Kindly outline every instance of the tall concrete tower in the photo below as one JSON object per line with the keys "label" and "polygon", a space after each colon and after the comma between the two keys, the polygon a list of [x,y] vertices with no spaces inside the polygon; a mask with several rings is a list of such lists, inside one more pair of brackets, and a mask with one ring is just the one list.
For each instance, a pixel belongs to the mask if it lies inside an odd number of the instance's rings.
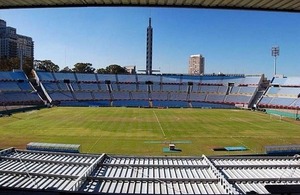
{"label": "tall concrete tower", "polygon": [[204,74],[205,60],[205,58],[200,54],[196,55],[191,55],[189,59],[189,65],[188,74],[196,75],[200,75]]}
{"label": "tall concrete tower", "polygon": [[151,75],[152,73],[152,49],[153,33],[153,29],[151,25],[151,18],[149,18],[149,25],[147,29],[147,43],[146,60],[146,73],[147,75]]}

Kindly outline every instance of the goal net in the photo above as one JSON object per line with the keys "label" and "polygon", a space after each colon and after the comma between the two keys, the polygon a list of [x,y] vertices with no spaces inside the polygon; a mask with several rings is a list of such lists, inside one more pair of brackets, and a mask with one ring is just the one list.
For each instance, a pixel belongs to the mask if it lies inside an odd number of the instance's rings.
{"label": "goal net", "polygon": [[282,116],[277,114],[270,114],[270,119],[273,120],[277,120],[281,121],[282,120]]}

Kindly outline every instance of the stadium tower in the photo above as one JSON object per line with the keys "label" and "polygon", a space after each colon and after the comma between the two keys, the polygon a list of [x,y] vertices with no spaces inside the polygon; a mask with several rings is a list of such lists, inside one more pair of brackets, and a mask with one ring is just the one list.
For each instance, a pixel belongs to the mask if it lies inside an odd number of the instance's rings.
{"label": "stadium tower", "polygon": [[147,42],[146,59],[146,73],[147,75],[151,75],[152,73],[152,49],[153,33],[153,29],[151,25],[151,18],[149,18],[149,25],[147,29]]}

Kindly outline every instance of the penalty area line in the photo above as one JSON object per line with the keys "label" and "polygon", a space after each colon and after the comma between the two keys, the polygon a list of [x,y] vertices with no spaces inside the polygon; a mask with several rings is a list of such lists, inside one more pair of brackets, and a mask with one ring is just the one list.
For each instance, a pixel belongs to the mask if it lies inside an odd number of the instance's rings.
{"label": "penalty area line", "polygon": [[165,137],[166,137],[165,133],[158,118],[155,112],[154,113],[154,109],[153,112],[155,116],[161,130],[164,136]]}

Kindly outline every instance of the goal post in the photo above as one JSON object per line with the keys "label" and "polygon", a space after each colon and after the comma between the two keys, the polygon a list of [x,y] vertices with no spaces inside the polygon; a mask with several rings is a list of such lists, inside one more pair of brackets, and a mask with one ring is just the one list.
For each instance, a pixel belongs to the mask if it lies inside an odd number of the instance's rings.
{"label": "goal post", "polygon": [[274,120],[278,120],[281,121],[282,119],[282,115],[270,113],[269,117],[270,115],[270,119]]}

